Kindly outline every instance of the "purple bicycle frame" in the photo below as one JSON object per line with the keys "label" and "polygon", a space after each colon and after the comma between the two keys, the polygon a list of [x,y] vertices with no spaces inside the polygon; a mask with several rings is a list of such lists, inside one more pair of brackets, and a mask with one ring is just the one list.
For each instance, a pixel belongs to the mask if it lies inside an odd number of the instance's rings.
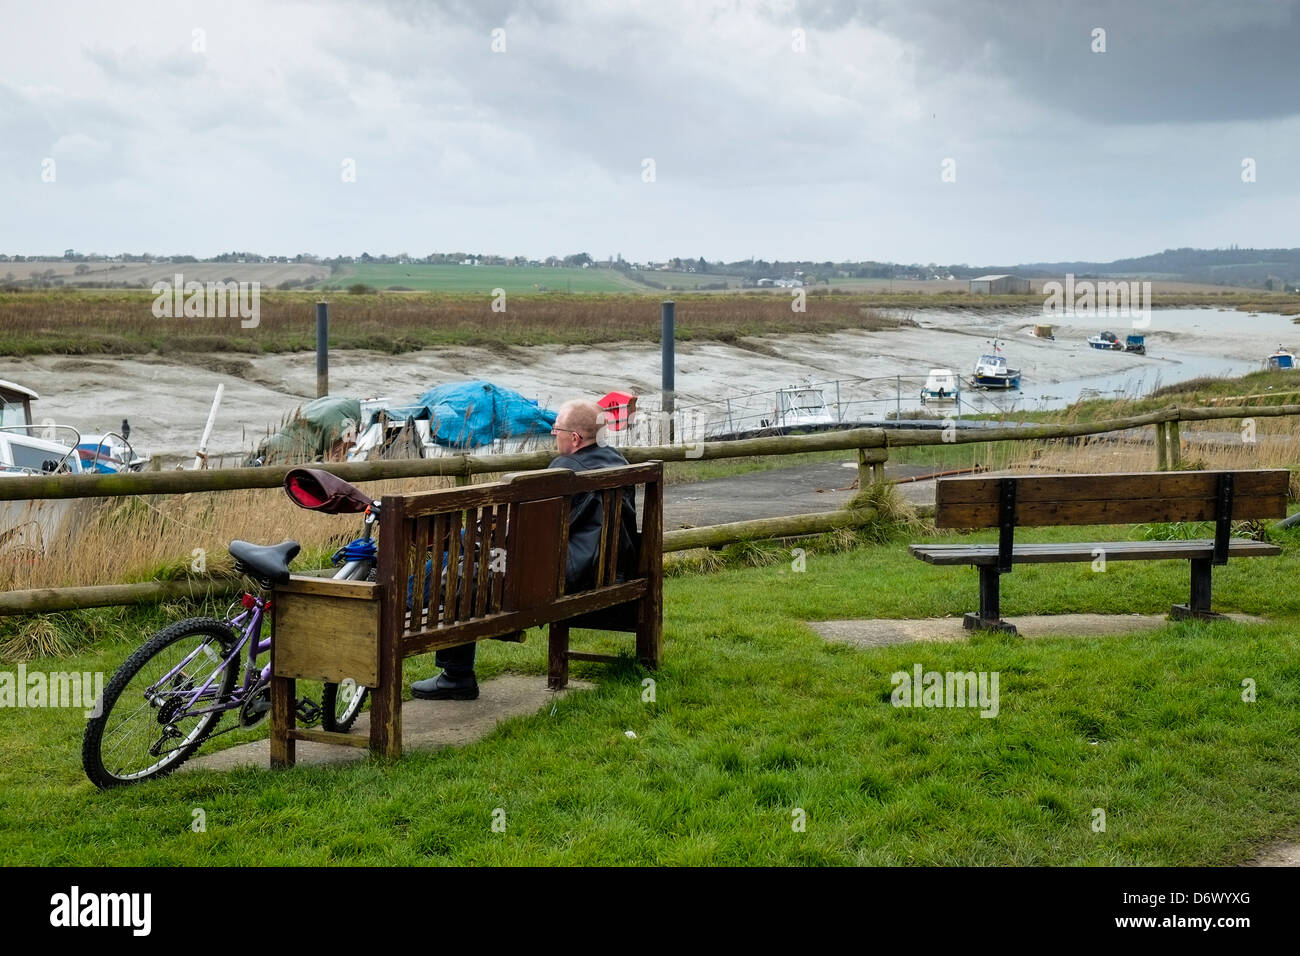
{"label": "purple bicycle frame", "polygon": [[[242,613],[223,622],[234,630],[243,632],[231,652],[199,688],[178,694],[190,697],[183,710],[183,715],[192,716],[229,710],[241,705],[252,690],[269,679],[270,661],[265,664],[254,679],[253,675],[258,657],[271,647],[271,638],[253,640],[260,632],[265,613],[272,603],[249,593],[254,605]],[[202,708],[194,707],[220,675],[236,660],[245,646],[249,649],[243,684],[233,688],[226,701]],[[149,695],[154,695],[188,665],[206,645],[200,645],[162,678],[149,688]]]}

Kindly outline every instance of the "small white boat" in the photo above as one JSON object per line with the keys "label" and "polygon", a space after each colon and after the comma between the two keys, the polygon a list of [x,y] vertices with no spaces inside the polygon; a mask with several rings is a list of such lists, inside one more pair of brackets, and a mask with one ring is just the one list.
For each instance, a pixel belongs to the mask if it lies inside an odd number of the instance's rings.
{"label": "small white boat", "polygon": [[1295,359],[1295,355],[1279,345],[1277,350],[1266,359],[1266,367],[1270,370],[1292,370],[1296,368]]}
{"label": "small white boat", "polygon": [[821,389],[806,384],[803,386],[781,389],[776,392],[775,424],[779,427],[794,427],[811,425],[832,424],[837,420],[826,405]]}
{"label": "small white boat", "polygon": [[921,391],[921,402],[955,400],[959,387],[957,376],[950,368],[936,368],[930,370],[925,383]]}
{"label": "small white boat", "polygon": [[1019,389],[1021,370],[1010,368],[1005,357],[1000,354],[1000,347],[995,341],[993,353],[982,355],[976,364],[971,383],[975,388],[1010,390]]}

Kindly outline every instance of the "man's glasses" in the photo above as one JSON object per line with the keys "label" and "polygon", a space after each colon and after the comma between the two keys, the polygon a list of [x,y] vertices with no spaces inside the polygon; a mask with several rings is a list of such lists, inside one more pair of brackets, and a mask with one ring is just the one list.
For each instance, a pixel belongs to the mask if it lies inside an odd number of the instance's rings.
{"label": "man's glasses", "polygon": [[553,437],[563,433],[569,433],[578,436],[579,438],[583,437],[581,432],[569,429],[562,429],[552,428],[550,433]]}

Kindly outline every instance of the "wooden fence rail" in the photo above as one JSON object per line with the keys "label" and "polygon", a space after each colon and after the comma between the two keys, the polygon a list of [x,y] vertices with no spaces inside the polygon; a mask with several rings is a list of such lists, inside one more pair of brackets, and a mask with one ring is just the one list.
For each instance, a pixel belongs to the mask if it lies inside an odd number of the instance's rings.
{"label": "wooden fence rail", "polygon": [[[1269,406],[1212,408],[1169,408],[1131,417],[1061,425],[1046,424],[973,429],[900,429],[864,428],[799,435],[761,437],[731,441],[701,441],[695,444],[620,448],[631,464],[654,460],[688,462],[840,450],[1070,438],[1183,421],[1300,416],[1300,405]],[[0,501],[177,494],[279,487],[291,465],[272,467],[98,475],[9,477],[0,482]],[[318,463],[313,465],[351,482],[438,476],[459,477],[545,468],[555,456],[551,450],[504,455],[455,455],[429,459],[343,463]]]}
{"label": "wooden fence rail", "polygon": [[[655,460],[687,462],[858,449],[861,486],[879,478],[890,447],[1065,439],[1156,426],[1158,470],[1178,466],[1179,422],[1293,416],[1300,415],[1300,405],[1182,408],[1173,406],[1141,415],[1085,423],[1029,425],[973,429],[898,429],[864,428],[799,435],[762,437],[732,441],[619,449],[632,464]],[[290,466],[100,475],[9,477],[0,482],[0,501],[181,494],[280,487]],[[240,583],[226,579],[194,579],[184,581],[36,589],[0,593],[0,616],[133,604],[186,597],[221,596],[239,591]],[[544,469],[554,457],[552,450],[504,455],[459,455],[428,459],[343,463],[318,463],[314,466],[352,482],[439,476],[467,479],[472,475]],[[861,525],[872,517],[867,511],[840,511],[757,520],[664,532],[664,551],[716,546],[748,539],[787,537]]]}

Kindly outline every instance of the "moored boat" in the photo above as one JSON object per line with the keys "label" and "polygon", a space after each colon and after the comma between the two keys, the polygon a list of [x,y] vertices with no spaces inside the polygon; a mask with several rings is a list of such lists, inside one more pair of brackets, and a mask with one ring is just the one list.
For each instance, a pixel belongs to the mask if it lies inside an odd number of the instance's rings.
{"label": "moored boat", "polygon": [[1094,349],[1120,351],[1124,350],[1124,345],[1115,334],[1109,331],[1104,331],[1087,339],[1088,345]]}
{"label": "moored boat", "polygon": [[995,341],[993,353],[982,355],[976,365],[970,382],[975,388],[1013,390],[1020,387],[1021,370],[1010,368],[1005,357],[1000,354],[1000,347]]}
{"label": "moored boat", "polygon": [[925,383],[921,391],[921,402],[936,401],[950,401],[956,399],[959,386],[956,374],[949,368],[933,368],[929,372]]}
{"label": "moored boat", "polygon": [[1271,370],[1292,370],[1296,368],[1295,359],[1295,355],[1279,345],[1277,350],[1267,358],[1266,363],[1267,368]]}

